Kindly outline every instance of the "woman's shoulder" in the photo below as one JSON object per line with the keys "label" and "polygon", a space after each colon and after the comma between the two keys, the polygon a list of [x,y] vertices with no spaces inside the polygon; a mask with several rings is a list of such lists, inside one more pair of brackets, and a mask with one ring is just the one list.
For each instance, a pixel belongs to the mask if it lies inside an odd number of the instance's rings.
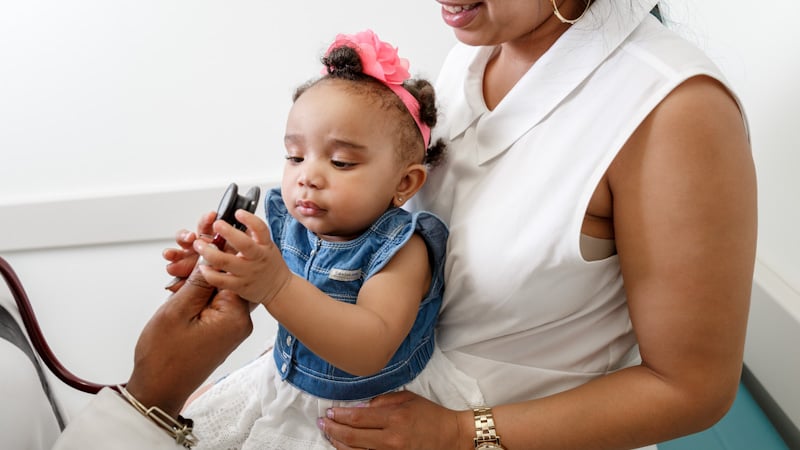
{"label": "woman's shoulder", "polygon": [[[624,80],[618,77],[618,81],[628,83],[633,77],[640,81],[636,86],[647,89],[648,95],[643,96],[658,101],[658,106],[650,113],[651,118],[669,110],[688,108],[707,110],[710,105],[709,100],[721,95],[733,100],[734,109],[738,109],[738,120],[747,122],[740,99],[722,71],[709,55],[686,35],[679,33],[652,17],[647,17],[622,44],[619,51],[604,64],[612,71],[623,67],[628,73]],[[694,92],[691,96],[681,95],[687,90]]]}
{"label": "woman's shoulder", "polygon": [[653,17],[647,17],[620,46],[626,56],[635,58],[647,65],[667,76],[679,76],[684,73],[700,72],[718,78],[724,78],[722,73],[716,64],[699,45],[693,42],[689,34],[680,33],[668,25],[663,24]]}
{"label": "woman's shoulder", "polygon": [[664,98],[651,114],[651,122],[659,122],[669,127],[674,125],[671,121],[659,120],[665,116],[685,117],[688,111],[702,114],[706,113],[718,118],[723,111],[733,112],[728,118],[736,125],[747,125],[743,107],[737,94],[713,59],[685,33],[681,34],[651,17],[642,23],[632,34],[622,47],[627,53],[660,74],[671,88]]}

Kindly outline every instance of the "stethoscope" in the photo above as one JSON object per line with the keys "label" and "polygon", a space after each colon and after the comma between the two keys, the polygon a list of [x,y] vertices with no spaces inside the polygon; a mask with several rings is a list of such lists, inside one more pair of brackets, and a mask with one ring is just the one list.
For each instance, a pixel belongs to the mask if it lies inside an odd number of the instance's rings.
{"label": "stethoscope", "polygon": [[[118,385],[109,385],[94,383],[83,379],[70,372],[58,359],[53,353],[44,336],[37,320],[29,298],[19,278],[9,263],[0,256],[0,271],[14,298],[25,329],[36,352],[44,363],[55,376],[69,386],[86,393],[95,394],[105,387],[118,390]],[[244,209],[254,213],[261,190],[257,187],[253,187],[244,195],[238,194],[238,186],[233,182],[228,187],[220,202],[217,212],[217,218],[224,220],[239,229],[244,229],[243,225],[234,218],[234,214],[237,209]],[[212,241],[220,248],[224,248],[225,240],[218,235]]]}
{"label": "stethoscope", "polygon": [[26,291],[15,272],[7,261],[0,257],[0,271],[15,300],[25,329],[36,352],[50,371],[69,386],[84,392],[95,394],[106,385],[89,382],[73,374],[56,358],[44,337],[35,315]]}

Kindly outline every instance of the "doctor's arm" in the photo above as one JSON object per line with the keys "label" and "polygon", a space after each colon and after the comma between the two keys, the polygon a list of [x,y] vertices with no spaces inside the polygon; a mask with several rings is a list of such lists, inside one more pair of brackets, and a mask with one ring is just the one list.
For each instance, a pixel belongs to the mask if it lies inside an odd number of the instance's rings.
{"label": "doctor's arm", "polygon": [[[136,345],[133,371],[125,389],[145,407],[156,406],[175,419],[182,406],[191,393],[201,384],[252,331],[249,305],[230,291],[219,291],[208,301],[214,291],[201,276],[199,270],[195,270],[179,290],[168,298],[145,326]],[[54,447],[55,450],[99,448],[108,449],[173,449],[179,447],[167,431],[137,411],[125,398],[106,387],[70,423]]]}

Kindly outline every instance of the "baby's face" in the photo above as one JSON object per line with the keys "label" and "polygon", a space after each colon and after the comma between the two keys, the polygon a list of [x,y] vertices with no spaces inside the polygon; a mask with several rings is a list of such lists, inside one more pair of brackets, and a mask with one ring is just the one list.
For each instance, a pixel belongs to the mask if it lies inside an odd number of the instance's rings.
{"label": "baby's face", "polygon": [[285,132],[286,161],[282,182],[282,195],[289,212],[308,229],[325,240],[349,240],[363,233],[390,205],[401,180],[404,165],[399,158],[394,134],[393,116],[363,95],[342,89],[343,81],[329,80],[318,83],[303,93],[295,102],[289,113]]}

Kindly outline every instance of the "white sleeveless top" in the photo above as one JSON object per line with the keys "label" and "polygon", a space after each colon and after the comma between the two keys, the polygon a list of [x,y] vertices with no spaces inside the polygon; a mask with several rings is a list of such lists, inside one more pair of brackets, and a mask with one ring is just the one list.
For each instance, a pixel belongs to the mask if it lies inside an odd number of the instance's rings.
{"label": "white sleeveless top", "polygon": [[493,111],[486,109],[482,94],[483,71],[495,48],[456,46],[444,63],[437,87],[442,113],[434,138],[444,138],[448,145],[445,165],[433,170],[426,185],[411,207],[431,210],[449,224],[451,233],[448,245],[445,297],[437,337],[440,347],[459,369],[477,380],[489,406],[541,397],[580,385],[596,377],[640,362],[629,314],[617,255],[591,263],[582,258],[579,246],[581,226],[592,193],[621,147],[655,106],[678,85],[692,76],[703,74],[724,81],[718,69],[702,52],[669,30],[648,13],[658,1],[620,2],[597,0],[582,20],[571,27],[514,87]]}

